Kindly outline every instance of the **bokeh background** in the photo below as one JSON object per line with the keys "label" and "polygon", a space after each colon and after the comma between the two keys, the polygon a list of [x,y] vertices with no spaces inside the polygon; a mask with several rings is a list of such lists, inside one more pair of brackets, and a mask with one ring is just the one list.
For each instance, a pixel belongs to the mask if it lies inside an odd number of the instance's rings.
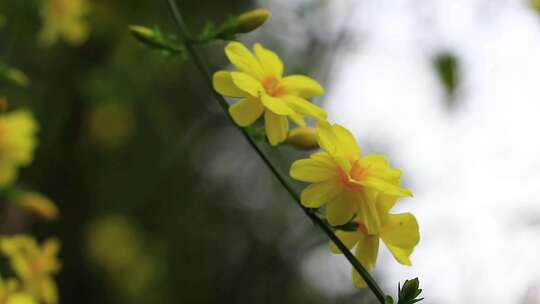
{"label": "bokeh background", "polygon": [[[33,164],[21,171],[20,183],[39,190],[58,203],[62,217],[52,224],[34,224],[30,231],[39,236],[57,235],[62,241],[63,268],[58,277],[62,303],[373,303],[371,292],[352,288],[349,266],[342,256],[330,255],[326,238],[303,215],[222,112],[193,65],[184,56],[168,56],[144,47],[129,35],[128,25],[159,26],[164,33],[176,32],[166,1],[90,1],[86,21],[91,32],[78,46],[61,40],[45,45],[39,38],[43,23],[40,0],[1,0],[0,59],[24,71],[32,81],[27,89],[0,84],[0,95],[8,98],[11,109],[27,107],[34,112],[40,124],[39,143]],[[537,198],[540,190],[540,101],[540,26],[539,3],[522,0],[359,0],[259,0],[184,0],[178,2],[192,32],[200,31],[208,20],[220,21],[254,7],[268,7],[274,15],[264,27],[240,39],[246,43],[260,42],[282,55],[288,73],[299,72],[309,74],[326,86],[327,95],[315,101],[326,108],[332,119],[352,129],[365,152],[388,153],[393,164],[404,169],[404,184],[413,190],[415,197],[402,201],[397,210],[412,210],[419,220],[422,240],[412,257],[413,267],[404,267],[394,262],[383,248],[374,273],[388,292],[396,292],[397,282],[419,276],[427,303],[540,303],[540,206]],[[220,41],[202,49],[211,71],[228,67]],[[267,151],[283,171],[303,153],[284,147]]]}

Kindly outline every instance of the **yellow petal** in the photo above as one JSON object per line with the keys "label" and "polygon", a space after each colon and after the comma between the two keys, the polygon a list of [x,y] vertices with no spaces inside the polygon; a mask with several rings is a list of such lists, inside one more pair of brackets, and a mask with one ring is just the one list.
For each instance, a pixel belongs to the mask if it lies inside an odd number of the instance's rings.
{"label": "yellow petal", "polygon": [[349,193],[344,192],[335,197],[326,207],[326,217],[329,223],[334,226],[346,224],[348,222],[352,219],[357,211],[357,203],[352,199]]}
{"label": "yellow petal", "polygon": [[411,265],[410,256],[420,239],[419,232],[419,228],[415,217],[410,213],[404,213],[400,214],[390,214],[389,221],[381,230],[380,235],[384,242],[398,262],[405,265]]}
{"label": "yellow petal", "polygon": [[338,147],[338,151],[339,155],[344,157],[350,160],[355,160],[359,158],[360,154],[360,149],[354,136],[347,129],[340,125],[334,124],[332,127],[334,132],[340,143]]}
{"label": "yellow petal", "polygon": [[306,125],[304,118],[301,114],[295,113],[288,115],[289,119],[294,122],[297,126],[301,127],[305,127]]}
{"label": "yellow petal", "polygon": [[266,94],[262,94],[261,100],[264,106],[271,111],[276,114],[281,115],[291,115],[295,113],[284,101],[279,98],[274,97]]}
{"label": "yellow petal", "polygon": [[338,143],[339,145],[338,139],[333,130],[332,126],[326,121],[321,120],[317,122],[316,126],[318,137],[318,142],[320,147],[327,152],[331,154],[336,154]]}
{"label": "yellow petal", "polygon": [[372,192],[363,191],[355,194],[357,199],[358,208],[358,212],[357,216],[366,228],[369,234],[376,234],[379,232],[381,225],[381,219],[376,205],[377,201],[376,201],[378,193],[372,191]]}
{"label": "yellow petal", "polygon": [[236,87],[248,94],[254,97],[260,97],[264,91],[264,89],[259,81],[254,78],[246,73],[238,72],[231,72],[230,74],[233,82]]}
{"label": "yellow petal", "polygon": [[389,212],[393,207],[396,203],[397,197],[385,194],[373,189],[367,188],[364,190],[367,195],[371,193],[374,193],[376,203],[375,204],[380,220],[382,226],[386,225],[389,219]]}
{"label": "yellow petal", "polygon": [[340,168],[341,166],[342,171],[346,173],[349,177],[350,179],[349,173],[351,169],[351,163],[346,159],[342,157],[338,156],[334,156],[333,158],[336,163],[337,163]]}
{"label": "yellow petal", "polygon": [[261,44],[257,43],[254,46],[254,50],[255,54],[259,61],[266,75],[272,75],[280,79],[283,73],[283,64],[281,60],[277,54],[270,50],[265,48]]}
{"label": "yellow petal", "polygon": [[0,186],[8,186],[12,184],[16,179],[18,174],[17,167],[14,162],[0,161]]}
{"label": "yellow petal", "polygon": [[388,162],[384,156],[380,155],[369,155],[362,158],[361,161],[362,166],[367,170],[369,175],[382,179],[391,181],[389,180],[397,181],[400,177],[402,173],[401,170],[390,167]]}
{"label": "yellow petal", "polygon": [[[352,249],[356,244],[363,236],[359,235],[360,231],[338,231],[337,230],[336,235],[344,244],[347,248]],[[343,253],[338,248],[333,242],[330,242],[330,246],[331,252],[336,253],[336,254]]]}
{"label": "yellow petal", "polygon": [[367,177],[359,181],[350,181],[361,185],[374,189],[378,190],[386,194],[401,197],[408,196],[412,196],[412,192],[409,190],[393,184],[387,181],[374,177]]}
{"label": "yellow petal", "polygon": [[41,284],[40,289],[41,292],[41,296],[46,304],[54,304],[58,303],[58,293],[56,285],[52,278],[48,277],[46,277],[40,282]]}
{"label": "yellow petal", "polygon": [[364,235],[364,238],[360,240],[357,245],[355,255],[363,266],[369,271],[375,266],[378,254],[379,244],[379,237],[372,235]]}
{"label": "yellow petal", "polygon": [[371,154],[364,156],[362,159],[363,161],[371,163],[375,163],[383,165],[389,166],[389,163],[385,156],[381,154]]}
{"label": "yellow petal", "polygon": [[245,97],[247,93],[238,88],[233,82],[230,72],[224,71],[219,71],[213,74],[213,85],[215,90],[222,95],[226,96],[237,97]]}
{"label": "yellow petal", "polygon": [[235,123],[242,127],[248,126],[255,122],[262,114],[264,110],[264,108],[260,102],[260,101],[254,98],[245,98],[234,104],[229,108],[229,112]]}
{"label": "yellow petal", "polygon": [[230,42],[225,48],[225,52],[230,61],[235,65],[237,69],[243,72],[248,74],[258,80],[262,79],[263,75],[263,71],[262,67],[256,57],[242,44],[238,42]]}
{"label": "yellow petal", "polygon": [[327,117],[327,113],[323,109],[316,105],[308,101],[303,98],[293,95],[284,95],[279,97],[284,100],[290,108],[297,112],[307,116],[313,117],[320,120],[325,120]]}
{"label": "yellow petal", "polygon": [[341,188],[337,185],[335,180],[332,179],[321,182],[312,184],[307,187],[302,191],[301,196],[301,202],[305,207],[312,208],[317,208],[322,206],[323,204],[328,203],[341,193]]}
{"label": "yellow petal", "polygon": [[327,163],[318,160],[312,159],[302,159],[294,162],[290,169],[290,176],[296,179],[301,181],[314,183],[323,181],[335,178],[336,174],[336,167]]}
{"label": "yellow petal", "polygon": [[292,75],[283,78],[281,82],[285,91],[289,94],[296,95],[307,98],[315,96],[319,96],[324,94],[324,88],[316,81],[306,76],[300,75]]}
{"label": "yellow petal", "polygon": [[326,152],[320,151],[322,152],[317,152],[310,155],[310,158],[316,160],[323,162],[330,166],[337,168],[337,165],[332,156],[331,156]]}
{"label": "yellow petal", "polygon": [[270,111],[266,110],[264,115],[265,123],[265,127],[268,139],[271,145],[276,145],[286,140],[288,132],[288,121],[286,116],[276,115]]}
{"label": "yellow petal", "polygon": [[[364,238],[358,241],[356,248],[355,256],[368,272],[374,267],[377,259],[379,244],[379,238],[376,236],[364,236]],[[365,282],[356,270],[353,267],[353,279],[354,285],[358,288],[363,288],[367,286]]]}
{"label": "yellow petal", "polygon": [[7,301],[6,304],[35,304],[39,303],[29,294],[23,293],[15,293],[11,295]]}

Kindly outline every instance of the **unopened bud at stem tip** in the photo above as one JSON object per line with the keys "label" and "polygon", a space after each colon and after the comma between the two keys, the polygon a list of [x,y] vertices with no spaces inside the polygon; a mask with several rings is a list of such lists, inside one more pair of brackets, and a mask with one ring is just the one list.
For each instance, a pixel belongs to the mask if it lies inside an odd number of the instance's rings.
{"label": "unopened bud at stem tip", "polygon": [[253,31],[262,26],[271,15],[270,11],[267,9],[260,8],[241,14],[237,19],[236,29],[237,33],[248,33]]}

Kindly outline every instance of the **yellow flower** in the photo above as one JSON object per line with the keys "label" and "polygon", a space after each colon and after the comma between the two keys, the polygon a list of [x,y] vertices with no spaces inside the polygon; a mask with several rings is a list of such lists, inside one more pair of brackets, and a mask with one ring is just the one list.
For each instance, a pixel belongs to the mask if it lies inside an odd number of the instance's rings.
{"label": "yellow flower", "polygon": [[[388,212],[395,204],[396,198],[378,192],[373,198],[376,202],[377,210],[381,219],[382,223],[381,227],[374,233],[369,233],[361,218],[357,218],[353,221],[358,225],[357,231],[338,231],[336,234],[345,245],[351,250],[356,244],[355,255],[359,262],[369,271],[375,266],[378,253],[379,243],[379,239],[382,239],[385,244],[397,261],[404,265],[411,265],[410,256],[420,239],[419,232],[419,228],[416,219],[411,213],[389,214]],[[353,281],[356,287],[361,288],[366,287],[366,284],[357,271],[353,269]],[[335,253],[342,253],[332,242],[331,247],[331,251]]]}
{"label": "yellow flower", "polygon": [[20,286],[19,282],[15,279],[11,278],[5,281],[0,277],[0,304],[37,304],[37,301],[29,294],[20,291]]}
{"label": "yellow flower", "polygon": [[325,93],[323,87],[316,81],[306,76],[294,75],[283,77],[283,64],[278,55],[259,44],[254,44],[254,55],[242,44],[236,42],[231,42],[225,48],[226,55],[239,71],[217,71],[213,77],[213,84],[216,91],[225,96],[243,98],[229,108],[229,112],[235,122],[240,126],[245,127],[251,125],[264,113],[265,127],[268,139],[271,145],[276,145],[286,140],[289,128],[288,118],[299,126],[305,126],[304,116],[313,117],[317,119],[326,119],[327,115],[324,110],[305,99]]}
{"label": "yellow flower", "polygon": [[41,42],[48,46],[54,44],[58,39],[63,39],[71,45],[76,46],[85,42],[90,32],[89,26],[84,19],[89,10],[89,5],[86,0],[45,0],[42,9],[41,13],[43,21],[43,26],[39,37]]}
{"label": "yellow flower", "polygon": [[33,157],[33,151],[38,142],[35,135],[38,129],[37,123],[30,112],[25,110],[18,111],[3,115],[0,114],[0,186],[7,186],[14,182],[17,176],[18,167],[30,164]]}
{"label": "yellow flower", "polygon": [[58,208],[53,201],[41,194],[36,192],[26,191],[16,197],[15,203],[23,208],[27,211],[39,217],[49,221],[56,220],[59,216],[59,212]]}
{"label": "yellow flower", "polygon": [[370,233],[378,231],[381,221],[376,211],[375,201],[371,198],[379,192],[398,197],[411,195],[410,191],[399,186],[401,171],[391,167],[383,155],[368,155],[361,157],[360,149],[353,135],[345,128],[337,124],[331,125],[325,121],[319,121],[316,126],[319,146],[325,151],[312,154],[309,159],[298,160],[293,163],[290,170],[290,175],[294,178],[312,184],[305,188],[301,194],[301,203],[305,206],[311,208],[319,208],[326,203],[326,218],[331,225],[341,225],[347,223],[356,214],[361,217]]}
{"label": "yellow flower", "polygon": [[[128,296],[136,298],[152,289],[161,270],[159,261],[152,255],[147,252],[148,245],[145,240],[140,229],[129,217],[111,214],[92,221],[88,228],[87,235],[87,252],[89,260],[104,270],[113,283]],[[122,248],[122,250],[110,250],[116,247]]]}
{"label": "yellow flower", "polygon": [[[104,268],[111,273],[118,272],[123,269],[132,268],[137,258],[143,251],[144,246],[141,234],[134,222],[128,217],[121,215],[116,215],[112,214],[95,220],[89,225],[87,236],[87,251],[89,259],[95,264]],[[118,245],[122,246],[122,250],[111,250],[111,248]]]}
{"label": "yellow flower", "polygon": [[0,238],[0,251],[7,257],[14,272],[21,278],[23,291],[30,293],[39,300],[47,304],[54,304],[58,302],[58,297],[56,284],[51,276],[57,273],[61,267],[60,261],[56,258],[60,247],[60,242],[55,238],[50,238],[44,241],[40,247],[34,239],[27,235],[16,235],[11,237],[4,237]]}

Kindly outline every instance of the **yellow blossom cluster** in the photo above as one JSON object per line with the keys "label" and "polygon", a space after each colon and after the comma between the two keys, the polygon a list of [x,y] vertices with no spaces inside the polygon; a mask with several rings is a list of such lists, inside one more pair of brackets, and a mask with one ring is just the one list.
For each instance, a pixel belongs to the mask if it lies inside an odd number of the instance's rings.
{"label": "yellow blossom cluster", "polygon": [[43,0],[41,13],[43,24],[39,37],[40,42],[47,46],[51,45],[62,39],[70,45],[77,46],[85,42],[90,32],[90,28],[85,18],[89,10],[89,3],[85,0]]}
{"label": "yellow blossom cluster", "polygon": [[60,246],[60,242],[54,238],[50,238],[44,241],[41,246],[37,242],[34,238],[28,235],[21,234],[9,237],[0,237],[0,253],[8,258],[11,268],[18,278],[16,279],[10,279],[5,283],[0,284],[0,303],[16,303],[20,304],[33,303],[37,303],[54,304],[58,302],[58,294],[56,284],[53,279],[53,275],[59,271],[61,266],[60,262],[57,257]]}
{"label": "yellow blossom cluster", "polygon": [[[160,270],[159,262],[148,250],[148,240],[145,239],[141,230],[132,219],[126,216],[118,214],[110,214],[94,219],[88,226],[86,236],[86,240],[88,259],[96,266],[102,269],[108,278],[122,293],[127,299],[140,298],[142,294],[151,291]],[[110,250],[118,246],[123,250]]]}
{"label": "yellow blossom cluster", "polygon": [[[364,268],[371,270],[377,259],[380,238],[398,262],[405,265],[411,265],[410,256],[420,239],[417,221],[411,213],[393,214],[389,212],[400,197],[412,196],[412,192],[400,185],[401,170],[392,167],[386,157],[380,154],[362,155],[359,145],[351,132],[341,125],[328,122],[326,112],[320,107],[310,102],[308,98],[324,95],[324,89],[318,82],[304,75],[284,76],[284,66],[278,55],[258,43],[253,46],[253,53],[240,42],[229,42],[225,48],[225,53],[237,71],[217,71],[213,77],[213,84],[216,91],[222,95],[241,99],[229,107],[229,113],[237,125],[247,127],[257,122],[260,117],[264,117],[264,124],[268,142],[274,146],[287,141],[302,149],[317,146],[322,150],[311,154],[308,158],[295,161],[290,168],[290,177],[310,184],[302,191],[300,201],[305,208],[323,208],[327,222],[337,230],[336,234],[349,249],[356,247],[355,255]],[[365,287],[366,283],[353,269],[353,281],[356,287]],[[305,117],[315,120],[316,129],[306,129]],[[346,224],[353,224],[354,231],[340,229]],[[299,127],[289,133],[289,120]],[[342,252],[333,244],[330,250],[335,253]]]}
{"label": "yellow blossom cluster", "polygon": [[38,129],[37,123],[30,112],[26,110],[20,110],[5,114],[0,114],[0,186],[10,186],[16,179],[19,166],[27,165],[32,161],[33,155],[33,151],[37,144],[37,140],[35,135]]}
{"label": "yellow blossom cluster", "polygon": [[[10,277],[4,280],[0,275],[0,304],[35,304],[39,303],[54,304],[58,302],[57,288],[52,276],[60,270],[60,263],[56,257],[60,245],[58,240],[54,238],[46,239],[41,246],[37,242],[31,235],[19,234],[12,236],[0,236],[0,254],[8,259],[12,271],[17,277]],[[58,218],[59,211],[56,205],[48,198],[37,192],[19,189],[16,184],[19,166],[29,165],[33,158],[33,152],[37,144],[36,134],[39,126],[29,110],[18,110],[12,112],[0,113],[0,188],[2,195],[0,199],[13,204],[14,207],[23,209],[28,213],[47,220],[54,220]],[[8,107],[6,101],[4,107]]]}
{"label": "yellow blossom cluster", "polygon": [[307,98],[323,95],[324,91],[323,87],[316,81],[306,76],[300,75],[283,76],[284,65],[278,55],[259,44],[255,44],[252,53],[242,44],[238,42],[231,42],[225,48],[226,56],[239,71],[220,71],[214,74],[213,79],[214,89],[224,96],[242,98],[230,107],[229,112],[234,121],[240,126],[245,127],[254,123],[259,117],[264,116],[264,120],[267,137],[271,145],[276,145],[286,140],[289,129],[289,119],[299,126],[305,126],[305,116],[323,120],[328,116],[324,110],[308,101]]}

